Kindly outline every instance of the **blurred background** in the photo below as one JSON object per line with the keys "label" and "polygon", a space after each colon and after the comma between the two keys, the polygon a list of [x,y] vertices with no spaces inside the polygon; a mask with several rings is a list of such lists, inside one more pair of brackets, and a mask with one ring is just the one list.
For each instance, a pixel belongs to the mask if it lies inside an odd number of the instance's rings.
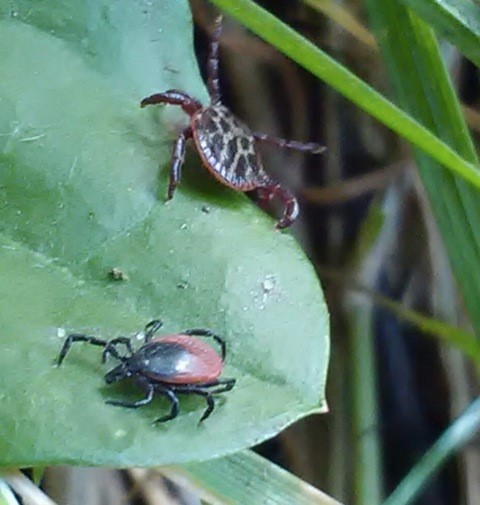
{"label": "blurred background", "polygon": [[[315,265],[325,290],[332,321],[332,351],[328,385],[329,415],[306,418],[270,442],[258,447],[258,451],[341,501],[355,504],[355,472],[380,473],[387,496],[457,415],[478,395],[478,382],[463,357],[392,312],[381,296],[398,302],[397,310],[411,310],[468,328],[445,252],[419,179],[411,151],[403,140],[233,21],[226,20],[221,61],[222,90],[225,103],[252,127],[282,137],[318,141],[328,147],[323,156],[305,156],[279,150],[264,150],[265,165],[300,197],[302,214],[298,224],[292,229]],[[263,0],[258,2],[387,96],[392,96],[375,40],[367,30],[361,1],[329,2]],[[441,471],[415,503],[419,505],[480,504],[480,452],[474,443]],[[478,134],[480,124],[478,112],[480,93],[478,69],[446,44],[442,49],[472,130]],[[197,53],[201,65],[205,66],[212,12],[202,0],[191,0],[196,26]],[[308,3],[327,6],[327,12],[310,7]],[[363,456],[358,458],[358,442],[361,438]],[[342,5],[338,12],[329,8]],[[355,468],[360,462],[368,468]],[[342,26],[331,17],[342,20]]]}
{"label": "blurred background", "polygon": [[[469,329],[439,233],[420,182],[409,146],[400,138],[231,19],[225,19],[221,47],[221,86],[224,103],[256,130],[286,138],[318,142],[328,147],[322,156],[310,156],[269,148],[263,151],[265,166],[300,198],[301,217],[291,229],[315,265],[326,294],[332,322],[332,352],[328,385],[329,414],[310,417],[295,424],[276,438],[256,448],[259,453],[344,503],[358,503],[358,482],[368,482],[369,476],[381,482],[381,491],[387,496],[452,421],[479,394],[479,383],[470,366],[462,355],[409,322],[412,311]],[[305,36],[386,96],[392,96],[373,35],[367,31],[361,0],[331,2],[258,0],[263,6]],[[47,471],[43,486],[58,503],[118,504],[200,504],[199,498],[156,474],[136,469],[125,474],[118,471],[56,468]],[[416,505],[480,504],[480,455],[478,439],[449,461],[417,499]],[[480,130],[480,82],[478,69],[450,46],[443,45],[443,55],[464,106],[464,113],[475,136]],[[204,73],[215,10],[203,0],[190,0],[195,23],[195,47],[200,67]],[[326,13],[308,4],[338,6]]]}

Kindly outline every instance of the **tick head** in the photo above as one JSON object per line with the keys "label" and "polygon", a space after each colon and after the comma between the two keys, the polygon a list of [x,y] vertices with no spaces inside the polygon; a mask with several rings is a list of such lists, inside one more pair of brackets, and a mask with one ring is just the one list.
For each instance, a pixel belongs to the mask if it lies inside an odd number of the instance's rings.
{"label": "tick head", "polygon": [[109,384],[117,382],[128,378],[133,375],[131,370],[128,365],[128,361],[125,361],[106,373],[105,378],[106,383]]}

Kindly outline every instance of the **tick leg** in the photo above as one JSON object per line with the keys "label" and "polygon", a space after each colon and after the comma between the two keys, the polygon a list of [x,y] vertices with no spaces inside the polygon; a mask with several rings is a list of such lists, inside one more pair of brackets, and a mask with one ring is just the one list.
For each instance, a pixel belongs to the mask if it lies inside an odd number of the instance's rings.
{"label": "tick leg", "polygon": [[163,325],[163,321],[159,320],[152,320],[145,326],[144,331],[145,335],[144,339],[145,343],[151,340],[151,339],[155,334]]}
{"label": "tick leg", "polygon": [[73,342],[86,342],[93,345],[106,347],[107,341],[92,336],[88,336],[83,334],[71,334],[65,340],[58,357],[56,361],[57,366],[60,366],[64,359],[66,355],[70,349]]}
{"label": "tick leg", "polygon": [[[211,392],[206,389],[211,386],[200,384],[198,385],[194,385],[176,386],[174,389],[180,393],[198,394],[197,395],[204,397],[207,403],[207,407],[200,419],[199,423],[203,422],[204,420],[208,418],[214,409],[215,405],[215,402]],[[213,383],[210,385],[214,385]]]}
{"label": "tick leg", "polygon": [[291,225],[298,216],[299,212],[299,208],[298,203],[294,195],[287,190],[283,188],[278,184],[275,185],[258,188],[258,196],[261,201],[270,202],[274,197],[278,197],[281,200],[285,207],[284,213],[281,219],[277,222],[276,227],[278,229],[282,229]]}
{"label": "tick leg", "polygon": [[230,379],[221,379],[217,381],[216,380],[216,384],[212,384],[209,386],[203,386],[206,387],[212,387],[217,386],[219,387],[210,392],[212,393],[210,394],[219,394],[221,393],[230,391],[234,387],[236,383],[236,379],[232,378]]}
{"label": "tick leg", "polygon": [[221,353],[222,361],[224,361],[226,356],[226,344],[224,338],[219,335],[208,329],[189,329],[182,332],[187,335],[203,336],[212,338],[220,345],[221,349]]}
{"label": "tick leg", "polygon": [[155,389],[154,385],[145,378],[143,377],[137,378],[137,382],[140,386],[144,392],[145,396],[144,398],[135,402],[127,402],[119,400],[108,400],[104,402],[110,405],[119,406],[127,408],[138,408],[142,406],[146,405],[152,401]]}
{"label": "tick leg", "polygon": [[207,391],[211,394],[220,394],[224,392],[230,391],[234,387],[236,383],[236,379],[232,378],[226,379],[220,379],[213,381],[191,385],[180,386],[182,392],[195,392],[199,390]]}
{"label": "tick leg", "polygon": [[[229,391],[234,387],[236,380],[234,379],[219,379],[219,380],[203,383],[191,385],[176,385],[174,390],[184,394],[196,394],[204,397],[207,403],[207,407],[199,421],[199,424],[208,418],[214,409],[215,403],[213,395]],[[217,388],[212,390],[211,388]]]}
{"label": "tick leg", "polygon": [[207,392],[198,391],[196,393],[204,397],[207,403],[207,407],[200,419],[199,422],[200,423],[207,419],[213,411],[215,406],[215,402],[213,396],[211,396],[211,393]]}
{"label": "tick leg", "polygon": [[156,391],[166,396],[171,402],[171,408],[170,413],[166,415],[159,418],[154,421],[154,423],[162,423],[173,419],[178,416],[179,408],[179,402],[178,398],[172,389],[168,388],[160,387],[157,384]]}
{"label": "tick leg", "polygon": [[174,192],[181,178],[181,170],[184,160],[186,145],[187,140],[192,137],[192,131],[190,127],[188,127],[180,133],[174,145],[171,162],[170,173],[170,180],[168,190],[167,199],[169,200],[173,198]]}
{"label": "tick leg", "polygon": [[180,105],[185,112],[191,116],[193,114],[197,111],[202,108],[202,104],[200,102],[189,95],[183,92],[175,90],[169,90],[162,93],[157,93],[145,98],[141,101],[140,106],[143,108],[148,105],[153,105],[165,103],[175,105]]}
{"label": "tick leg", "polygon": [[106,362],[109,355],[112,355],[119,360],[124,361],[127,359],[127,356],[123,356],[119,354],[118,350],[116,347],[117,344],[121,344],[125,345],[131,356],[134,352],[131,343],[130,339],[126,337],[118,337],[107,342],[104,349],[102,353],[102,363]]}
{"label": "tick leg", "polygon": [[310,142],[302,142],[272,137],[264,133],[258,132],[253,132],[253,136],[256,140],[268,143],[276,146],[280,148],[284,148],[296,150],[302,152],[309,152],[313,154],[319,154],[325,151],[326,147],[319,144]]}
{"label": "tick leg", "polygon": [[219,79],[219,40],[221,35],[222,29],[223,16],[219,15],[215,21],[215,26],[210,45],[209,55],[207,65],[207,70],[208,74],[207,85],[212,104],[219,103],[221,98],[220,96]]}

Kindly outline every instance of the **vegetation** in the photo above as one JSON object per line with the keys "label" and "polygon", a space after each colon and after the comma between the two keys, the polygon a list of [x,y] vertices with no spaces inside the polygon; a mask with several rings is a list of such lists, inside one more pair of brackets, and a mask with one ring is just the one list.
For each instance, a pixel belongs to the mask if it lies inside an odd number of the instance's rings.
{"label": "vegetation", "polygon": [[[324,281],[334,322],[333,347],[344,357],[333,360],[329,401],[336,424],[330,434],[331,455],[321,443],[315,447],[335,473],[330,482],[307,471],[296,473],[349,504],[411,504],[438,469],[472,437],[480,423],[478,400],[458,416],[391,495],[382,432],[382,363],[379,357],[377,305],[383,307],[411,328],[416,328],[459,352],[477,371],[480,365],[480,313],[477,308],[480,297],[480,178],[476,148],[464,115],[474,124],[475,113],[460,104],[446,50],[438,42],[446,39],[478,66],[480,5],[470,0],[364,0],[369,31],[333,0],[304,0],[305,6],[325,14],[370,48],[387,73],[391,91],[381,91],[251,0],[210,0],[214,5],[299,65],[321,81],[398,135],[381,134],[402,156],[383,156],[383,163],[416,164],[421,180],[418,216],[403,247],[417,251],[413,238],[424,234],[433,296],[428,300],[429,315],[417,312],[422,303],[402,306],[406,299],[385,291],[397,302],[375,293],[385,281],[386,258],[396,247],[407,200],[394,178],[364,208],[352,241],[344,240],[336,257],[319,249],[310,251],[317,273],[292,235],[274,230],[274,221],[244,197],[215,183],[192,155],[174,200],[164,205],[172,138],[185,116],[173,108],[139,109],[141,97],[176,87],[204,100],[207,96],[193,51],[190,7],[186,0],[92,2],[75,0],[47,0],[41,3],[0,1],[0,64],[3,72],[0,87],[1,288],[0,464],[5,467],[69,465],[122,467],[172,465],[161,470],[172,480],[193,485],[206,501],[217,503],[335,503],[330,497],[247,449],[277,434],[303,416],[326,411],[325,388],[329,355],[328,314],[316,273]],[[81,331],[107,338],[133,334],[157,316],[164,320],[166,331],[174,333],[189,327],[211,327],[226,337],[230,354],[225,374],[237,378],[237,385],[205,424],[197,428],[201,399],[182,399],[181,416],[164,427],[150,424],[168,404],[162,400],[135,412],[116,409],[103,403],[110,397],[136,397],[136,391],[102,385],[104,370],[95,349],[79,346],[60,369],[52,366],[65,334]],[[316,243],[318,230],[307,222],[307,234],[297,234],[303,243]],[[318,187],[301,189],[305,201],[318,205]],[[4,479],[19,491],[23,478],[13,470]],[[346,388],[350,398],[342,419],[338,412]],[[412,156],[400,145],[400,137],[413,145]],[[10,504],[8,487],[1,487],[0,496]],[[461,466],[460,484],[469,478],[466,466]],[[191,5],[196,13],[207,5],[192,0]],[[308,450],[293,437],[298,455]],[[442,255],[444,245],[456,284]],[[123,275],[108,276],[113,267]],[[414,256],[407,268],[419,264]]]}

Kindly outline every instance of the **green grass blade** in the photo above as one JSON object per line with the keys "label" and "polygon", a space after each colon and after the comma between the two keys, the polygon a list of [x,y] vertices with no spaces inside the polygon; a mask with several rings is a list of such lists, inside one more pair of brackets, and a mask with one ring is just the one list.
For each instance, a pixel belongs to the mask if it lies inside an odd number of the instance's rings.
{"label": "green grass blade", "polygon": [[466,411],[459,416],[415,466],[410,471],[386,501],[382,505],[406,505],[412,502],[416,498],[428,481],[453,454],[460,449],[476,434],[480,428],[480,399],[477,399],[470,405]]}
{"label": "green grass blade", "polygon": [[205,497],[209,503],[235,505],[329,505],[341,505],[339,502],[290,473],[251,451],[244,451],[230,456],[208,461],[160,470],[175,481],[180,474],[189,484],[209,494]]}
{"label": "green grass blade", "polygon": [[[396,0],[367,0],[367,6],[394,89],[400,103],[429,128],[434,131],[472,163],[477,163],[476,154],[448,75],[441,58],[435,36],[431,28]],[[480,297],[480,273],[478,267],[480,260],[480,204],[477,191],[450,173],[440,169],[437,162],[420,151],[415,151],[416,161],[441,233],[462,294],[476,332],[480,334],[480,313],[477,308]]]}
{"label": "green grass blade", "polygon": [[232,16],[236,18],[255,33],[331,86],[371,115],[427,153],[451,171],[480,188],[480,173],[474,161],[466,159],[429,130],[373,89],[351,72],[274,16],[249,0],[212,0],[213,3]]}
{"label": "green grass blade", "polygon": [[404,4],[410,7],[421,16],[441,34],[457,47],[463,54],[478,66],[480,66],[480,5],[473,0],[399,0]]}
{"label": "green grass blade", "polygon": [[362,43],[372,48],[377,49],[375,38],[373,36],[363,24],[361,24],[351,12],[348,6],[343,5],[335,0],[302,0],[307,4],[314,9],[322,13],[336,23]]}
{"label": "green grass blade", "polygon": [[450,346],[457,349],[470,358],[480,368],[480,342],[474,334],[452,325],[407,308],[401,303],[382,295],[375,291],[361,284],[350,276],[338,271],[317,265],[317,270],[320,274],[321,278],[333,280],[337,283],[342,283],[345,289],[358,293],[357,297],[361,296],[374,304],[387,310],[393,314],[399,319],[410,323],[426,335],[440,339],[445,343]]}
{"label": "green grass blade", "polygon": [[352,389],[351,422],[353,452],[355,463],[353,467],[353,485],[356,505],[367,505],[380,503],[382,491],[382,479],[381,446],[379,432],[377,377],[377,370],[374,345],[374,332],[372,315],[373,305],[369,300],[359,300],[358,297],[350,296],[347,300],[346,309],[348,324],[350,347],[351,385]]}

